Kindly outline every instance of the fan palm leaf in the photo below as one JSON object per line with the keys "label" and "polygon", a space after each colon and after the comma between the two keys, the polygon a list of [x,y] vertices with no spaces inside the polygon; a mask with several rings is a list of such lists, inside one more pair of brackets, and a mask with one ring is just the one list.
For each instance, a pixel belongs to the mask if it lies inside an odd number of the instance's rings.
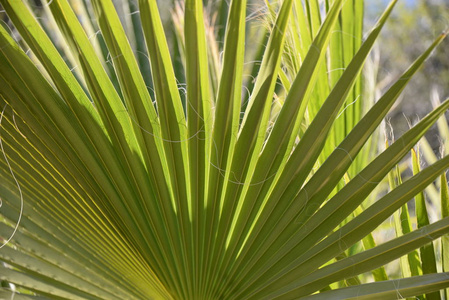
{"label": "fan palm leaf", "polygon": [[[326,1],[323,7],[316,1],[283,0],[278,6],[267,2],[269,33],[261,58],[249,98],[243,94],[247,37],[246,1],[230,1],[225,28],[222,60],[218,63],[211,48],[201,0],[180,1],[184,12],[183,34],[177,33],[182,58],[171,56],[169,34],[165,32],[156,0],[138,0],[138,10],[125,21],[111,0],[80,1],[54,0],[44,5],[45,17],[38,17],[36,9],[22,1],[0,0],[20,39],[6,27],[0,27],[0,144],[3,155],[0,176],[1,279],[5,286],[0,295],[17,299],[226,299],[366,298],[426,296],[449,287],[446,258],[443,254],[443,272],[390,281],[381,267],[443,236],[442,248],[447,248],[447,186],[441,181],[442,218],[435,222],[419,222],[419,229],[375,246],[372,233],[396,211],[441,176],[449,166],[449,157],[443,157],[421,171],[417,167],[413,176],[373,203],[369,202],[361,212],[358,208],[449,107],[449,100],[442,103],[371,162],[362,150],[408,83],[446,34],[441,34],[364,115],[361,102],[349,108],[362,91],[362,69],[373,46],[397,1],[391,1],[363,43],[334,33],[344,31],[361,37],[361,1]],[[377,269],[376,284],[356,276]],[[351,254],[346,250],[363,240],[371,246]],[[437,264],[433,251],[422,256],[422,262]],[[180,94],[178,73],[186,79],[186,95]],[[421,198],[419,215],[427,214]],[[342,70],[327,76],[329,67]],[[221,64],[220,76],[213,72],[219,67],[211,64]],[[185,62],[178,70],[176,60]]]}

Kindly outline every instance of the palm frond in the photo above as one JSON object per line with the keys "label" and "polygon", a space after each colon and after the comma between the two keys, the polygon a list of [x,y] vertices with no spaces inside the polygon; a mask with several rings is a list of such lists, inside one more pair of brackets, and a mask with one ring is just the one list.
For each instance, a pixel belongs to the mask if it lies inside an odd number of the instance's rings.
{"label": "palm frond", "polygon": [[[433,158],[429,167],[420,170],[418,157],[414,156],[414,175],[375,201],[365,201],[437,121],[444,135],[443,115],[449,109],[449,99],[443,102],[381,154],[369,149],[370,139],[406,86],[447,33],[440,35],[374,104],[364,96],[363,66],[397,1],[392,0],[363,42],[363,1],[305,1],[285,0],[275,4],[267,1],[266,15],[260,14],[264,28],[258,36],[266,45],[253,50],[247,14],[251,2],[237,0],[204,9],[202,0],[178,1],[175,34],[166,33],[156,0],[116,3],[110,0],[53,0],[39,8],[23,1],[0,0],[14,27],[0,27],[0,146],[3,157],[0,161],[0,262],[1,297],[20,299],[277,299],[320,298],[345,299],[356,297],[371,299],[420,296],[439,299],[439,290],[449,288],[447,251],[449,230],[447,180],[442,174],[449,168],[449,157]],[[408,222],[399,237],[384,242],[375,240],[376,229],[402,207]],[[432,223],[428,217],[423,191],[441,176],[441,218]],[[391,280],[383,265],[413,253],[413,277]],[[418,230],[413,230],[414,219],[403,206],[415,196]],[[252,53],[262,62],[245,67],[245,53]],[[203,19],[216,8],[217,21]],[[376,282],[372,283],[362,274],[372,271]],[[248,68],[255,78],[252,83],[244,78]],[[185,77],[185,95],[178,89]],[[215,28],[210,24],[223,24],[226,28]],[[440,245],[431,243],[442,236]]]}

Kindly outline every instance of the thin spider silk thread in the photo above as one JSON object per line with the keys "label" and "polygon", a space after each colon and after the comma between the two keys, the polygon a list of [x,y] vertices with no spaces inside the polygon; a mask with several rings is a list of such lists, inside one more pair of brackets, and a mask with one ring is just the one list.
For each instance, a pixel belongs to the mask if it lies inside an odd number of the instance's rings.
{"label": "thin spider silk thread", "polygon": [[[23,214],[23,210],[24,204],[22,191],[18,182],[15,176],[8,159],[4,150],[3,144],[1,136],[1,131],[0,134],[0,148],[2,152],[9,169],[10,172],[18,188],[20,199],[20,211],[18,220],[14,229],[10,237],[1,245],[0,244],[0,249],[7,245],[12,239],[16,233],[19,227]],[[0,116],[0,126],[3,119],[4,113],[8,105],[7,103],[4,107]],[[1,209],[3,203],[1,197],[0,200],[0,207]]]}

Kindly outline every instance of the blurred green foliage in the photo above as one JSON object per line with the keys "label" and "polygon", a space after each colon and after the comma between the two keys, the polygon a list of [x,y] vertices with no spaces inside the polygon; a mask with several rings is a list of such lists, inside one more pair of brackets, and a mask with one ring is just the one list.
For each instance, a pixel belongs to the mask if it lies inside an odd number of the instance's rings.
{"label": "blurred green foliage", "polygon": [[[379,88],[385,89],[400,73],[406,67],[430,44],[434,36],[449,28],[449,1],[443,0],[416,0],[414,1],[403,1],[399,3],[386,26],[385,30],[379,39],[378,44],[380,45]],[[442,99],[449,94],[449,40],[445,40],[423,68],[404,92],[402,102],[389,114],[392,118],[393,126],[397,131],[397,135],[409,128],[403,114],[413,120],[417,116],[421,117],[432,109],[429,99],[431,90],[435,88]],[[375,17],[384,4],[380,1],[372,1],[366,11],[369,22],[373,22]]]}

